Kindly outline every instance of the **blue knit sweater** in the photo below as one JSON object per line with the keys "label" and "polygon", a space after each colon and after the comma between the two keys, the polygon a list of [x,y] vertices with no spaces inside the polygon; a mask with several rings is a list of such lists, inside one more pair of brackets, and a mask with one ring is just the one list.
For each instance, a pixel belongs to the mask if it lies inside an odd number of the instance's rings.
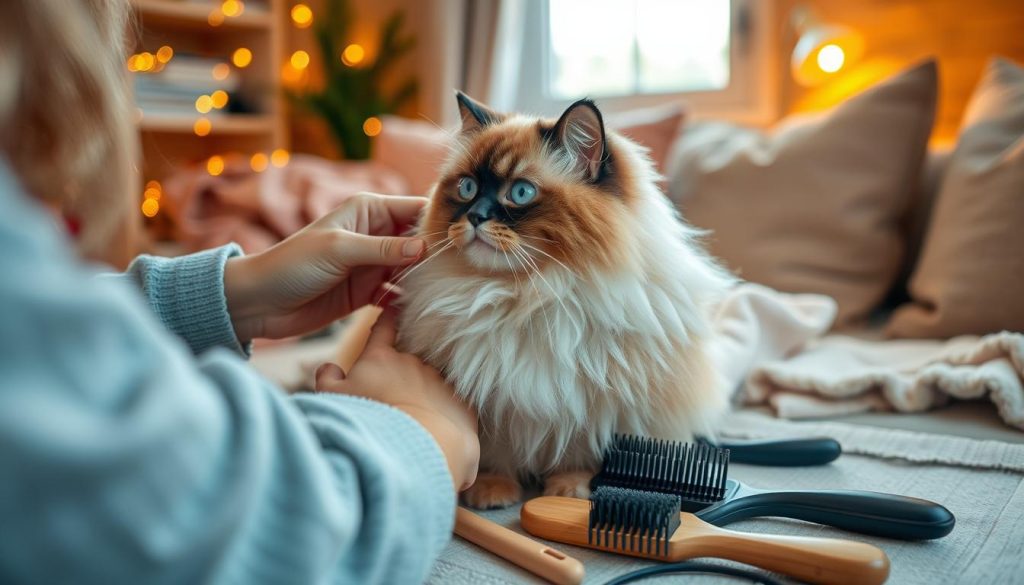
{"label": "blue knit sweater", "polygon": [[442,452],[424,428],[398,410],[366,399],[331,395],[303,395],[291,399],[248,367],[227,315],[223,286],[223,263],[239,250],[230,246],[178,259],[139,258],[124,276],[101,278],[73,258],[70,244],[37,205],[21,194],[7,169],[0,162],[0,583],[413,583],[422,581],[450,536],[455,505],[454,490]]}

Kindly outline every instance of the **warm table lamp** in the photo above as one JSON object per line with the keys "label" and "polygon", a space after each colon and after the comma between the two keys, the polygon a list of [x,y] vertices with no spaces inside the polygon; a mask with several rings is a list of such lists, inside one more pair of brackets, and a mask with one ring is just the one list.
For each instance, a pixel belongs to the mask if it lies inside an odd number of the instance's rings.
{"label": "warm table lamp", "polygon": [[805,86],[814,86],[822,83],[841,70],[848,67],[861,56],[864,46],[863,39],[856,31],[846,26],[829,24],[821,22],[809,7],[800,6],[794,9],[791,22],[798,36],[798,40],[792,53],[791,66],[792,75],[797,82]]}

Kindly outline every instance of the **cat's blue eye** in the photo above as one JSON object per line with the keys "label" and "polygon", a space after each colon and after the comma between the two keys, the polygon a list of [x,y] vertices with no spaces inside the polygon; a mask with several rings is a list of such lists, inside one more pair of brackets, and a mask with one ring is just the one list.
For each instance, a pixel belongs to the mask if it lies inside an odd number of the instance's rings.
{"label": "cat's blue eye", "polygon": [[466,201],[472,200],[476,195],[478,190],[478,186],[476,181],[473,177],[465,176],[460,178],[458,184],[458,195],[461,200]]}
{"label": "cat's blue eye", "polygon": [[532,201],[537,196],[537,188],[531,183],[524,180],[517,180],[512,185],[508,197],[511,202],[516,205],[525,205]]}

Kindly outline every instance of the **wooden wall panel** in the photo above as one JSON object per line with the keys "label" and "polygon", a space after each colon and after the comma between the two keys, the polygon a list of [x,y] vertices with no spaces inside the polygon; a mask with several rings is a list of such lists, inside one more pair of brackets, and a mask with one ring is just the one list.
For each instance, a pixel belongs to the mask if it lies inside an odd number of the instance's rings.
{"label": "wooden wall panel", "polygon": [[[852,93],[929,56],[938,57],[940,71],[940,99],[933,139],[940,143],[954,140],[963,111],[991,55],[1002,55],[1024,64],[1024,0],[824,0],[776,0],[779,4],[780,27],[787,31],[783,36],[787,43],[784,51],[782,101],[784,112],[808,111],[829,107]],[[837,74],[836,80],[818,88],[807,89],[797,86],[788,73],[789,57],[795,38],[786,21],[794,6],[811,5],[823,21],[850,26],[860,32],[866,42],[864,56],[847,71]]]}

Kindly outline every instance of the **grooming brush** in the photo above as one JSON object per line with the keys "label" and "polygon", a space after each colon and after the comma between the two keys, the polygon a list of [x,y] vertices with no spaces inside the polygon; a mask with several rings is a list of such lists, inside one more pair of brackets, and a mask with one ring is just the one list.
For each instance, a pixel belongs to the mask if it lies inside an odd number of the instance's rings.
{"label": "grooming brush", "polygon": [[697,438],[698,442],[729,450],[732,462],[766,466],[786,467],[793,466],[812,466],[826,464],[838,458],[842,452],[841,444],[833,438],[825,437],[812,437],[810,438],[754,440],[728,440],[714,441],[704,438]]}
{"label": "grooming brush", "polygon": [[584,578],[584,568],[581,562],[574,558],[488,520],[460,506],[456,514],[455,534],[506,560],[543,578],[557,585],[578,585]]}
{"label": "grooming brush", "polygon": [[660,492],[680,496],[682,510],[696,513],[702,519],[718,526],[753,517],[774,516],[792,518],[836,527],[854,532],[907,540],[927,540],[944,537],[954,528],[955,518],[949,510],[939,504],[922,499],[868,491],[841,490],[760,490],[728,478],[729,451],[704,444],[690,444],[628,436],[618,437],[606,453],[601,471],[592,482],[593,487],[603,485]]}
{"label": "grooming brush", "polygon": [[680,512],[680,498],[673,495],[602,486],[593,492],[590,501],[554,496],[536,498],[525,503],[521,510],[521,524],[533,536],[573,545],[662,561],[676,561],[699,557],[715,557],[736,561],[794,577],[807,582],[829,585],[873,585],[885,582],[889,571],[889,560],[882,550],[864,543],[832,539],[739,533],[716,527],[689,513]]}

